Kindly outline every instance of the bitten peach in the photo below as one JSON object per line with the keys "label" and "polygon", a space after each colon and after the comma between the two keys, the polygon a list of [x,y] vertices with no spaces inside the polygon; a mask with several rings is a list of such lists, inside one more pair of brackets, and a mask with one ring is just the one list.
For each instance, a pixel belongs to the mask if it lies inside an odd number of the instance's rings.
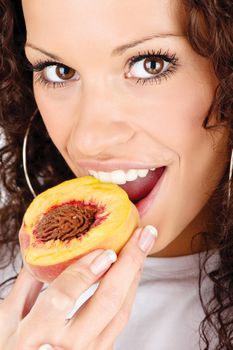
{"label": "bitten peach", "polygon": [[100,248],[105,249],[113,249],[117,254],[121,250],[140,223],[140,219],[138,211],[136,207],[130,200],[126,192],[120,186],[110,183],[105,183],[91,176],[86,176],[66,181],[38,195],[32,202],[25,213],[19,235],[19,241],[25,267],[39,280],[43,282],[50,283],[68,266],[90,251]]}

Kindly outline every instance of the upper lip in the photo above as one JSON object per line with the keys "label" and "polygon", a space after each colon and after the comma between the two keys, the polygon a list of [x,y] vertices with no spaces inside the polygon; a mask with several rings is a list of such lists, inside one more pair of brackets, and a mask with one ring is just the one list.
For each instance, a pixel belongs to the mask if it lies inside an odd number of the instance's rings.
{"label": "upper lip", "polygon": [[78,164],[81,168],[85,168],[87,172],[87,170],[104,171],[108,172],[109,171],[119,170],[123,170],[127,171],[131,169],[146,169],[157,168],[162,167],[167,165],[163,164],[157,163],[156,162],[152,164],[145,164],[141,162],[133,162],[129,160],[123,160],[105,161],[85,160],[79,160],[77,166]]}

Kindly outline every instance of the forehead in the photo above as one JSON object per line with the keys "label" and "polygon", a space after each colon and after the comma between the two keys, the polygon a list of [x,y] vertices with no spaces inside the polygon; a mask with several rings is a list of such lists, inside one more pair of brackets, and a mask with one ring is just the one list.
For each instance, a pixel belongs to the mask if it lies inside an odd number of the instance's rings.
{"label": "forehead", "polygon": [[95,43],[99,45],[108,44],[109,47],[114,47],[118,44],[120,44],[144,35],[149,35],[159,33],[170,33],[181,34],[184,30],[184,22],[185,16],[181,9],[181,3],[177,0],[76,0],[22,0],[23,8],[27,29],[28,41],[33,40],[35,44],[46,46],[48,42],[51,48],[51,38],[54,45],[68,41],[70,46],[84,43],[86,45]]}

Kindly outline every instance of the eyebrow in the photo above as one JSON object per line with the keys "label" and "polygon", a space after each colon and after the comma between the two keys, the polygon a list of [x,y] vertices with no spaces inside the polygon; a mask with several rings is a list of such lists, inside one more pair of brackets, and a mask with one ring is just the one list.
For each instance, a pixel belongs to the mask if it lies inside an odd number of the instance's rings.
{"label": "eyebrow", "polygon": [[45,50],[38,47],[31,43],[26,43],[25,45],[25,49],[27,47],[29,47],[35,50],[40,52],[45,55],[57,61],[64,61],[58,56],[48,52]]}
{"label": "eyebrow", "polygon": [[[168,33],[166,34],[153,34],[134,41],[129,43],[127,43],[117,47],[112,51],[111,56],[117,56],[121,55],[127,50],[136,46],[149,40],[151,40],[155,38],[159,38],[178,37],[186,37],[186,35],[183,35]],[[47,52],[47,51],[36,46],[31,43],[26,43],[25,47],[29,47],[42,53],[51,58],[59,61],[63,61],[60,57],[51,53]]]}
{"label": "eyebrow", "polygon": [[181,35],[168,33],[169,34],[153,34],[134,41],[120,46],[114,49],[112,53],[112,56],[122,55],[124,52],[130,48],[134,47],[149,40],[156,38],[160,38],[175,37],[185,37],[185,35]]}

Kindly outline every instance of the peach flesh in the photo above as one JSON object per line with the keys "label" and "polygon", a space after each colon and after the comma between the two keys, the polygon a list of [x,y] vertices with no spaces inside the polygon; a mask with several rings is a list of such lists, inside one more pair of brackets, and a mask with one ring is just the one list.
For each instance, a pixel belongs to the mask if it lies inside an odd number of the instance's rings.
{"label": "peach flesh", "polygon": [[[93,250],[98,248],[94,248],[89,250],[89,252],[85,252],[84,254],[79,254],[75,257],[62,262],[56,263],[52,265],[33,265],[27,262],[26,261],[24,256],[23,254],[24,265],[31,274],[37,279],[45,283],[50,283],[57,277],[70,265],[76,261]],[[19,235],[20,244],[22,251],[26,250],[30,244],[30,237],[25,231],[23,225],[20,230]],[[99,244],[98,249],[107,249],[108,242],[106,242],[106,245],[101,247]],[[82,237],[78,238],[82,240]]]}
{"label": "peach flesh", "polygon": [[[134,231],[140,224],[140,217],[137,208],[130,200],[126,192],[118,186],[114,184],[104,183],[90,176],[85,176],[80,178],[76,178],[66,181],[51,188],[38,195],[32,202],[25,213],[22,226],[19,235],[20,245],[25,267],[39,280],[46,283],[50,283],[69,265],[90,252],[97,249],[112,249],[118,254],[123,247],[127,242]],[[90,230],[78,237],[69,240],[62,241],[58,238],[44,241],[36,238],[35,233],[39,221],[54,208],[60,207],[64,203],[82,203],[98,209],[95,215],[95,219]],[[86,228],[82,226],[82,234]]]}

